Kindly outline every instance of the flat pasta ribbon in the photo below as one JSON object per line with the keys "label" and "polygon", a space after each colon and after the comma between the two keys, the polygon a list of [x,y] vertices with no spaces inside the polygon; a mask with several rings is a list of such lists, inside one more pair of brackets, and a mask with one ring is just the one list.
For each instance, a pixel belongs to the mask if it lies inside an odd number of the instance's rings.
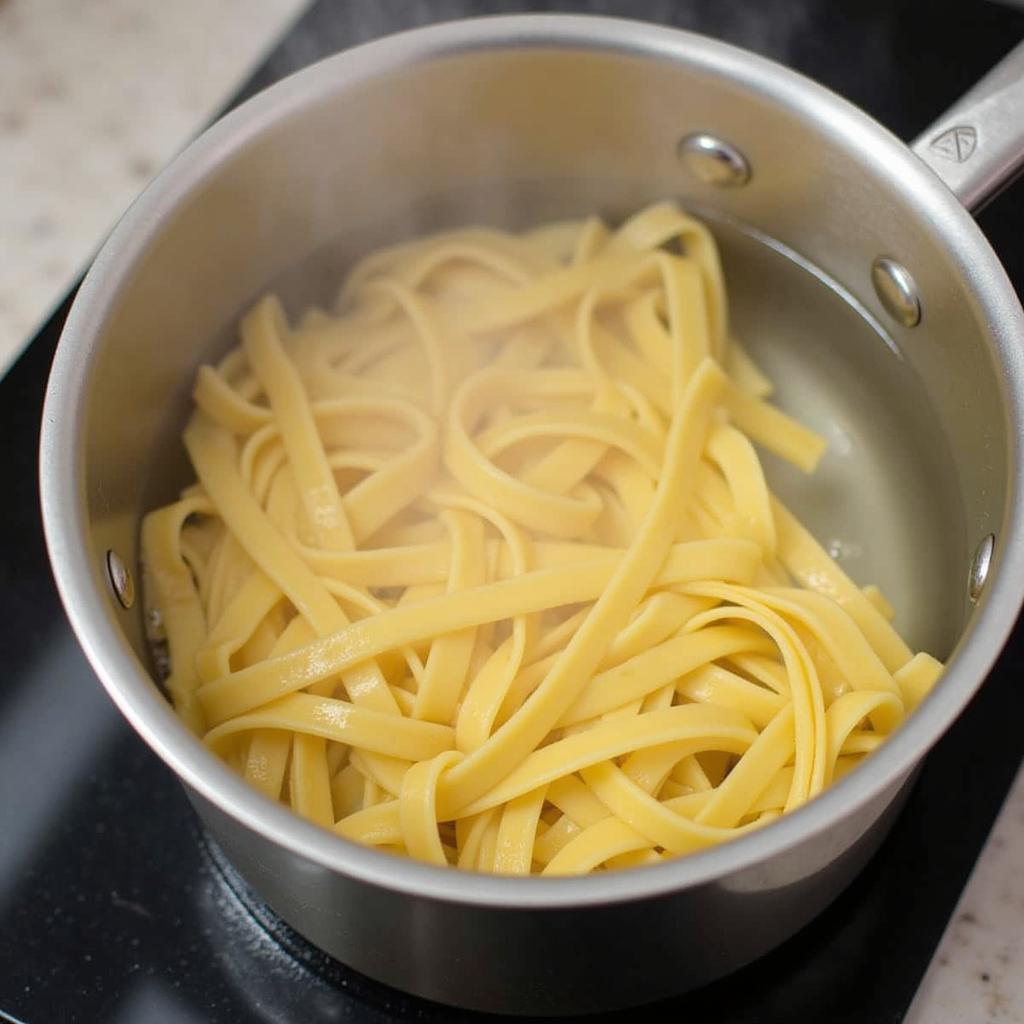
{"label": "flat pasta ribbon", "polygon": [[741,836],[805,804],[868,757],[926,697],[943,670],[940,661],[906,646],[881,592],[855,584],[771,491],[757,449],[765,449],[810,473],[825,452],[822,438],[768,401],[773,386],[731,334],[722,269],[712,232],[673,202],[649,205],[612,231],[598,217],[543,225],[519,234],[472,226],[379,249],[351,269],[332,312],[312,308],[293,323],[272,294],[261,299],[241,321],[239,345],[196,374],[194,413],[183,436],[196,478],[178,499],[146,516],[141,541],[149,638],[169,696],[186,725],[257,790],[339,837],[438,866],[511,875],[559,875],[647,866]]}

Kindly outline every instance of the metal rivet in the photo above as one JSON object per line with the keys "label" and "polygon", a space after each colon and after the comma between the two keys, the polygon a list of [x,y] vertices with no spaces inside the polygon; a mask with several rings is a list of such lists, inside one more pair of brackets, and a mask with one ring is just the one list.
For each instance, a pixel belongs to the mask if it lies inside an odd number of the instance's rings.
{"label": "metal rivet", "polygon": [[111,585],[118,600],[125,609],[129,609],[133,606],[135,599],[135,589],[132,576],[122,560],[113,550],[108,550],[106,556],[107,569]]}
{"label": "metal rivet", "polygon": [[887,257],[878,257],[872,265],[871,272],[872,280],[877,296],[889,314],[905,327],[915,327],[921,319],[921,307],[917,286],[908,270],[901,264]]}
{"label": "metal rivet", "polygon": [[683,138],[678,145],[678,154],[690,171],[703,182],[719,186],[732,187],[744,185],[749,181],[751,174],[750,166],[743,154],[732,145],[710,134],[704,133],[693,133]]}
{"label": "metal rivet", "polygon": [[970,599],[975,603],[979,600],[989,574],[994,547],[994,534],[988,534],[978,545],[970,565],[968,587]]}

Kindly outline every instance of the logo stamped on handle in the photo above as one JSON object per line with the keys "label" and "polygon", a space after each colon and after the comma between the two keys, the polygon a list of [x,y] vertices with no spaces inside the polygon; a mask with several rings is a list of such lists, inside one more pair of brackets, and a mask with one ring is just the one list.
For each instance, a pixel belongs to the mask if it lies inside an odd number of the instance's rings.
{"label": "logo stamped on handle", "polygon": [[977,132],[972,126],[953,126],[935,137],[929,144],[929,149],[941,157],[957,163],[964,163],[973,155],[977,146]]}

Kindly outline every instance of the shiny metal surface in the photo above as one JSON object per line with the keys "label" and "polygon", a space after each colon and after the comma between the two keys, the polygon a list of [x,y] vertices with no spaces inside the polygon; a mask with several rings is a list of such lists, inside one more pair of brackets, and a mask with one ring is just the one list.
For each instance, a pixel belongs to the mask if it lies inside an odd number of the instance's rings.
{"label": "shiny metal surface", "polygon": [[872,282],[877,296],[888,313],[899,323],[906,327],[915,327],[921,320],[921,306],[916,284],[907,269],[899,263],[886,257],[879,257],[872,263],[871,274]]}
{"label": "shiny metal surface", "polygon": [[736,187],[746,184],[750,178],[750,166],[741,152],[727,142],[708,133],[699,132],[685,136],[679,143],[679,154],[685,166],[702,182],[725,187]]}
{"label": "shiny metal surface", "polygon": [[[948,191],[903,144],[845,101],[769,61],[687,33],[599,18],[514,17],[445,24],[363,46],[309,68],[244,105],[200,137],[144,193],[112,234],[82,286],[54,364],[45,411],[41,459],[44,522],[55,575],[73,625],[95,670],[126,717],[186,784],[207,825],[251,884],[301,933],[364,973],[433,999],[510,1012],[556,1012],[635,1003],[709,981],[775,946],[832,900],[881,841],[916,765],[980,685],[1014,623],[1024,587],[1021,474],[1024,314],[980,230]],[[367,245],[469,219],[514,225],[599,210],[612,218],[666,194],[773,242],[845,289],[844,308],[886,322],[868,271],[880,248],[913,269],[930,325],[927,332],[865,326],[874,356],[860,364],[855,344],[829,349],[830,323],[814,322],[823,367],[848,367],[851,416],[880,383],[871,367],[898,365],[914,396],[928,395],[927,417],[915,421],[916,400],[889,403],[910,439],[899,455],[909,467],[932,445],[952,485],[932,502],[949,523],[944,552],[920,545],[893,566],[920,599],[921,632],[938,638],[951,661],[941,684],[904,727],[863,766],[816,800],[770,827],[725,846],[653,868],[558,880],[487,877],[420,865],[347,843],[266,800],[215,759],[175,718],[149,672],[140,616],[110,598],[104,556],[113,548],[135,560],[139,515],[186,481],[178,435],[195,366],[224,345],[236,315],[260,290],[314,259],[320,271],[295,282],[290,301],[326,294],[337,273]],[[710,127],[744,152],[758,172],[745,189],[723,189],[681,173],[674,140]],[[934,601],[936,579],[962,594],[969,536],[1000,535],[985,593],[974,611]],[[868,492],[904,508],[896,468],[879,447]],[[850,523],[851,541],[873,541],[886,524],[877,513]],[[787,291],[782,289],[764,337],[786,339]],[[905,514],[897,528],[910,535],[914,517]]]}
{"label": "shiny metal surface", "polygon": [[[236,868],[277,914],[321,948],[345,952],[344,960],[364,973],[460,1006],[515,1013],[580,1014],[656,1000],[719,976],[765,952],[776,936],[793,934],[839,893],[874,853],[897,814],[910,787],[901,780],[874,798],[860,814],[841,817],[827,841],[719,878],[618,899],[582,902],[576,906],[543,899],[547,878],[537,888],[538,899],[497,909],[458,897],[449,887],[416,886],[415,891],[368,885],[292,853],[192,793],[193,804]],[[533,889],[537,879],[508,879],[513,890]]]}
{"label": "shiny metal surface", "polygon": [[714,230],[728,282],[731,330],[775,384],[774,399],[827,439],[826,455],[810,477],[766,452],[761,456],[773,488],[804,520],[855,580],[876,582],[898,610],[897,626],[912,646],[946,656],[963,628],[966,601],[964,577],[973,549],[952,464],[951,446],[922,381],[899,355],[884,314],[875,319],[848,290],[778,242],[717,218],[712,210],[699,210]]}
{"label": "shiny metal surface", "polygon": [[109,550],[106,555],[106,561],[110,584],[117,599],[123,608],[127,610],[131,609],[135,600],[135,589],[133,576],[118,554],[114,550]]}
{"label": "shiny metal surface", "polygon": [[979,544],[972,559],[969,572],[968,589],[970,599],[975,602],[979,600],[986,584],[991,567],[995,540],[993,534],[987,534]]}
{"label": "shiny metal surface", "polygon": [[1024,169],[1024,42],[1017,45],[996,67],[917,138],[912,145],[914,152],[932,168],[968,209],[977,211]]}

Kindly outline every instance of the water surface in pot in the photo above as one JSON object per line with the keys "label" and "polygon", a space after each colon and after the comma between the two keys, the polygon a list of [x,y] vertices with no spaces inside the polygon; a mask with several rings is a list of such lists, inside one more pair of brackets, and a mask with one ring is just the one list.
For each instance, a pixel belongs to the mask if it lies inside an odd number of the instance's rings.
{"label": "water surface in pot", "polygon": [[[687,205],[713,228],[721,253],[728,295],[731,328],[776,385],[775,402],[828,440],[828,450],[817,470],[808,476],[768,452],[761,452],[770,484],[857,582],[877,584],[896,609],[896,626],[911,646],[947,658],[962,630],[966,609],[967,533],[947,442],[922,383],[882,327],[849,292],[780,243],[716,215],[715,210]],[[573,196],[564,185],[502,184],[396,206],[390,218],[348,224],[335,243],[317,249],[265,285],[281,296],[292,318],[312,304],[329,307],[349,267],[367,251],[439,230],[475,223],[516,229],[548,220],[599,212],[615,224],[635,207],[600,202],[601,187],[578,183]],[[161,458],[153,461],[145,490],[145,509],[163,503],[192,478],[178,439],[187,414],[188,381],[164,416],[159,434]],[[238,310],[201,352],[210,360],[237,341]],[[637,195],[637,206],[653,197]]]}

